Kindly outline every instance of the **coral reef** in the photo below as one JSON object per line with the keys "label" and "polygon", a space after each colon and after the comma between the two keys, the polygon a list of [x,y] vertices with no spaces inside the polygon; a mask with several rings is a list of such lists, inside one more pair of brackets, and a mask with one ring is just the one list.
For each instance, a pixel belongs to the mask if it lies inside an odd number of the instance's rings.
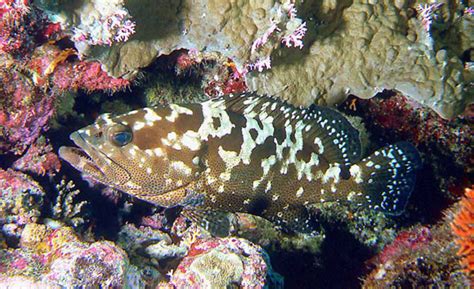
{"label": "coral reef", "polygon": [[[115,76],[135,75],[137,69],[147,66],[160,55],[168,54],[177,49],[196,49],[200,51],[210,53],[217,52],[222,54],[224,58],[230,58],[237,62],[241,69],[249,65],[258,70],[270,67],[269,58],[272,51],[282,43],[287,46],[301,46],[301,39],[304,34],[305,28],[303,21],[296,16],[295,6],[289,1],[247,2],[229,3],[223,5],[217,0],[195,3],[190,1],[182,3],[163,1],[156,3],[152,1],[128,1],[125,6],[136,23],[136,32],[126,43],[117,43],[111,47],[97,45],[90,48],[87,54],[89,58],[100,60],[107,68],[107,72]],[[102,12],[86,9],[88,3],[81,3],[78,10],[65,4],[54,7],[43,5],[49,11],[51,19],[59,19],[64,23],[70,23],[69,27],[79,27],[83,21],[90,21],[89,14],[96,15]],[[82,46],[77,41],[75,46]],[[204,14],[206,21],[202,21]],[[244,46],[248,49],[239,49]]]}
{"label": "coral reef", "polygon": [[[203,283],[211,288],[240,283],[239,288],[263,288],[264,284],[282,289],[283,282],[281,276],[272,271],[268,256],[260,247],[242,239],[233,238],[215,239],[203,236],[195,226],[186,229],[182,234],[190,234],[174,245],[169,235],[157,229],[143,226],[139,228],[129,224],[122,227],[116,244],[109,241],[86,242],[80,240],[72,228],[57,222],[48,222],[47,225],[32,223],[27,224],[21,234],[18,249],[0,250],[0,280],[6,284],[13,282],[19,278],[24,278],[26,282],[37,283],[45,286],[86,287],[115,287],[144,288],[153,284],[169,284],[181,289],[183,285],[201,288]],[[174,271],[168,274],[169,280],[160,271]]]}
{"label": "coral reef", "polygon": [[148,226],[141,226],[138,228],[130,224],[125,224],[119,233],[118,242],[131,256],[138,256],[152,258],[162,261],[169,259],[178,259],[184,257],[187,251],[187,247],[173,244],[171,237],[165,233],[157,229],[154,229]]}
{"label": "coral reef", "polygon": [[368,100],[362,100],[352,97],[341,106],[348,114],[362,116],[368,128],[373,134],[373,139],[382,138],[388,142],[399,139],[405,139],[417,145],[423,155],[425,169],[431,171],[427,177],[435,182],[438,189],[436,194],[453,200],[461,195],[465,186],[469,186],[471,177],[474,171],[474,152],[473,147],[474,139],[472,105],[467,108],[466,112],[451,120],[445,120],[430,109],[422,106],[399,93],[385,91],[378,96]]}
{"label": "coral reef", "polygon": [[256,246],[244,239],[232,238],[223,238],[221,239],[215,239],[199,240],[193,243],[187,255],[172,274],[170,283],[178,288],[186,287],[189,288],[225,288],[231,286],[237,286],[240,288],[263,288],[265,283],[267,272],[270,269],[262,256],[262,250]]}
{"label": "coral reef", "polygon": [[454,153],[456,163],[465,167],[467,172],[471,171],[473,166],[471,157],[473,154],[473,130],[471,125],[473,121],[473,117],[468,112],[450,121],[443,119],[434,113],[432,110],[424,108],[401,94],[398,93],[388,97],[378,97],[368,100],[359,100],[355,109],[364,110],[364,114],[368,116],[367,122],[372,125],[376,125],[387,135],[394,133],[403,138],[418,145],[427,145],[434,144],[447,154]]}
{"label": "coral reef", "polygon": [[310,206],[317,216],[318,221],[332,228],[342,227],[344,231],[350,232],[356,240],[375,251],[379,250],[385,245],[394,239],[397,231],[399,229],[397,223],[393,219],[382,213],[371,210],[362,210],[354,208],[347,208],[343,206],[339,206],[334,203],[324,203]]}
{"label": "coral reef", "polygon": [[[81,1],[74,3],[61,3],[66,6],[59,14],[52,14],[48,15],[51,21],[60,23],[64,30],[70,30],[71,38],[76,43],[76,47],[82,55],[87,53],[89,46],[100,45],[111,45],[114,43],[127,41],[135,32],[136,23],[132,20],[128,11],[124,6],[124,0],[103,1],[98,0],[92,1]],[[46,10],[58,8],[59,4],[55,1],[39,1],[38,5]]]}
{"label": "coral reef", "polygon": [[35,49],[32,55],[29,66],[34,71],[36,78],[36,83],[41,84],[48,84],[57,90],[72,90],[83,89],[88,91],[103,90],[107,90],[114,91],[124,89],[130,85],[130,81],[124,79],[111,77],[101,69],[101,64],[97,62],[81,61],[74,60],[68,61],[72,56],[76,55],[75,50],[69,48],[62,51],[59,47],[52,45],[44,44]]}
{"label": "coral reef", "polygon": [[54,94],[44,90],[44,87],[36,86],[31,71],[30,71],[8,54],[0,54],[0,78],[2,81],[0,88],[0,123],[2,134],[0,140],[0,151],[21,154],[39,137],[42,131],[46,129],[48,121],[52,116],[54,111],[54,102],[56,98]]}
{"label": "coral reef", "polygon": [[238,71],[235,63],[228,59],[213,55],[205,55],[194,50],[179,50],[169,55],[160,57],[147,72],[154,76],[148,78],[144,83],[144,97],[148,106],[153,106],[159,104],[201,102],[211,98],[231,93],[241,93],[247,90],[243,74]]}
{"label": "coral reef", "polygon": [[[0,288],[178,288],[182,287],[283,288],[283,277],[272,269],[284,274],[287,288],[420,287],[440,286],[466,288],[473,285],[472,176],[474,171],[472,86],[473,76],[473,10],[469,1],[335,1],[305,0],[233,1],[224,4],[219,0],[195,1],[132,0],[52,1],[5,0],[0,5]],[[367,152],[381,143],[406,140],[415,144],[422,154],[425,166],[405,213],[399,217],[327,203],[310,207],[317,229],[310,234],[289,234],[276,228],[269,221],[249,214],[237,213],[231,216],[231,237],[216,238],[181,215],[130,198],[73,172],[58,160],[56,149],[67,142],[67,136],[72,130],[89,123],[101,112],[124,113],[138,107],[204,100],[230,93],[250,90],[282,97],[297,105],[319,104],[330,105],[348,100],[338,107],[353,117],[350,122],[365,122],[368,132],[360,131]],[[467,187],[462,200],[453,205]]]}
{"label": "coral reef", "polygon": [[0,274],[0,287],[5,288],[18,289],[24,288],[35,289],[61,289],[61,286],[57,286],[40,281],[36,281],[32,278],[30,278],[22,276],[11,276],[13,277],[5,276],[1,276]]}
{"label": "coral reef", "polygon": [[[428,6],[417,11],[417,3],[405,1],[381,1],[369,4],[359,0],[353,3],[322,1],[278,1],[228,3],[224,5],[217,1],[209,0],[198,4],[187,1],[181,4],[163,1],[159,3],[128,1],[126,7],[136,23],[136,32],[126,43],[117,43],[111,46],[97,45],[89,47],[87,58],[99,60],[113,76],[134,77],[139,69],[147,66],[159,56],[180,49],[196,50],[207,55],[220,54],[222,59],[231,58],[240,72],[259,71],[246,74],[248,87],[261,93],[280,96],[296,105],[307,105],[314,103],[329,105],[342,102],[350,93],[365,99],[370,98],[383,89],[394,89],[433,109],[444,118],[451,118],[462,112],[465,106],[472,101],[472,89],[468,84],[473,78],[469,59],[464,64],[461,59],[472,47],[472,33],[468,33],[474,20],[470,14],[463,12],[464,5],[452,0],[446,5]],[[95,16],[88,17],[87,11],[93,15],[102,13],[89,9],[95,6],[83,3],[82,8],[74,11],[67,5],[50,8],[51,15],[61,15],[63,22],[72,27],[80,27],[82,22],[95,21]],[[445,44],[443,35],[452,35]],[[76,41],[76,46],[80,47],[84,41]]]}
{"label": "coral reef", "polygon": [[6,237],[17,239],[21,234],[22,230],[26,224],[37,222],[41,214],[41,210],[45,193],[43,189],[34,181],[28,176],[20,172],[9,169],[7,170],[0,169],[0,221],[1,229]]}
{"label": "coral reef", "polygon": [[326,237],[323,228],[310,234],[303,234],[299,233],[293,234],[288,234],[281,231],[274,227],[272,223],[260,217],[249,214],[241,213],[237,213],[234,220],[232,234],[240,238],[244,238],[265,248],[268,252],[272,253],[279,250],[283,250],[292,252],[297,251],[309,252],[313,254],[320,253],[321,246]]}
{"label": "coral reef", "polygon": [[[159,288],[181,288],[186,285],[190,288],[199,288],[203,286],[211,288],[221,288],[231,284],[243,288],[261,288],[264,284],[273,288],[282,288],[283,280],[281,276],[272,270],[269,258],[261,247],[253,244],[246,240],[237,238],[213,238],[205,231],[194,224],[188,224],[184,218],[180,217],[174,221],[170,233],[164,233],[164,216],[162,212],[142,218],[140,227],[130,224],[122,226],[116,243],[127,251],[133,264],[141,264],[140,268],[146,268],[151,282],[159,283]],[[162,272],[167,272],[166,277]]]}
{"label": "coral reef", "polygon": [[421,225],[417,225],[407,231],[401,231],[392,243],[386,246],[379,254],[369,261],[369,266],[373,267],[372,271],[365,279],[363,288],[384,288],[388,287],[401,288],[415,288],[436,286],[442,284],[450,288],[469,288],[469,277],[462,273],[459,258],[456,254],[457,249],[453,240],[454,238],[450,226],[454,215],[452,210],[447,210],[446,215],[440,223],[430,228]]}
{"label": "coral reef", "polygon": [[77,228],[82,225],[86,222],[85,217],[83,212],[83,207],[89,203],[86,201],[74,202],[76,196],[81,193],[74,185],[73,181],[66,182],[63,178],[56,187],[58,194],[55,201],[52,211],[53,218],[73,227],[73,228]]}
{"label": "coral reef", "polygon": [[[109,77],[101,68],[99,63],[80,61],[71,58],[77,53],[70,48],[62,49],[57,45],[47,43],[48,40],[55,43],[58,32],[56,26],[46,20],[42,12],[35,7],[27,6],[28,1],[6,1],[2,10],[3,16],[0,26],[20,30],[2,30],[2,54],[0,54],[0,78],[2,82],[0,88],[0,124],[1,128],[0,151],[12,153],[20,155],[24,153],[28,147],[35,143],[40,134],[48,129],[48,123],[54,113],[60,90],[73,89],[84,89],[90,91],[100,89],[115,91],[129,86],[130,82],[126,80]],[[37,142],[23,163],[34,157],[42,150],[46,155],[42,156],[49,159],[51,168],[44,168],[31,166],[25,169],[40,174],[58,169],[57,159],[48,151],[48,147],[43,147],[38,144],[46,145],[47,141]]]}
{"label": "coral reef", "polygon": [[[8,0],[0,2],[0,52],[5,53],[11,53],[17,56],[30,52],[35,46],[36,38],[41,36],[41,33],[50,27],[45,26],[46,24],[46,19],[39,10],[30,8],[30,1],[12,0]],[[50,31],[49,37],[53,31]]]}
{"label": "coral reef", "polygon": [[61,165],[58,156],[54,153],[51,145],[47,143],[45,137],[39,137],[35,143],[31,144],[25,154],[20,158],[15,161],[11,166],[15,169],[23,172],[27,172],[42,176],[46,174],[51,176],[60,171]]}
{"label": "coral reef", "polygon": [[[323,23],[310,30],[305,40],[307,48],[301,51],[286,52],[275,58],[273,68],[262,73],[249,74],[247,78],[250,89],[263,93],[279,95],[297,105],[307,105],[315,101],[319,104],[332,104],[342,102],[350,93],[364,99],[370,98],[383,89],[394,89],[424,105],[431,108],[444,118],[451,118],[462,112],[467,104],[473,101],[469,83],[472,79],[472,70],[465,69],[461,60],[462,54],[472,48],[472,32],[462,52],[437,44],[438,39],[433,34],[451,34],[458,35],[472,27],[472,17],[463,16],[456,1],[451,1],[439,9],[441,14],[450,9],[451,16],[441,25],[432,24],[430,34],[425,30],[420,20],[414,17],[413,10],[408,1],[380,1],[370,4],[363,1],[356,1],[350,3],[324,1],[322,5],[314,1],[304,1],[300,10],[314,13],[313,17]],[[442,17],[438,18],[432,21],[440,22]]]}
{"label": "coral reef", "polygon": [[92,243],[81,242],[72,229],[67,227],[62,227],[58,229],[52,229],[40,224],[28,224],[22,234],[19,249],[13,250],[1,251],[0,274],[4,282],[12,282],[18,278],[31,278],[35,281],[53,287],[125,287],[128,279],[132,280],[134,276],[126,276],[130,274],[134,274],[136,270],[130,266],[126,252],[111,242],[107,241],[100,241]]}

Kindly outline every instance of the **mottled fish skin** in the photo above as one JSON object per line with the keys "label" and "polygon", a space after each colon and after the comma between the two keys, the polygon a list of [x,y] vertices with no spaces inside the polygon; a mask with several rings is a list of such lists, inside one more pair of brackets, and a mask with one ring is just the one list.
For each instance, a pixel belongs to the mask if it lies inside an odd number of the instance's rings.
{"label": "mottled fish skin", "polygon": [[103,183],[160,206],[169,207],[181,205],[189,209],[212,210],[231,212],[247,212],[265,217],[279,225],[298,231],[306,231],[310,229],[309,215],[306,208],[310,204],[326,202],[349,202],[395,215],[403,211],[415,182],[415,171],[421,163],[418,153],[410,143],[402,142],[380,149],[361,161],[361,148],[358,131],[338,112],[329,108],[314,106],[304,109],[297,108],[273,98],[251,94],[225,96],[198,104],[182,104],[140,109],[119,116],[103,115],[93,124],[71,134],[71,138],[79,148],[65,147],[60,148],[60,155],[73,166]]}

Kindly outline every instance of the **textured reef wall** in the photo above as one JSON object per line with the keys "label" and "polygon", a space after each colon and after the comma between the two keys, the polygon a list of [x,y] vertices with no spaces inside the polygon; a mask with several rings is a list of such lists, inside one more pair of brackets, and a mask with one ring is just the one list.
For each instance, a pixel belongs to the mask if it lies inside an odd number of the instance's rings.
{"label": "textured reef wall", "polygon": [[[473,5],[471,1],[308,1],[198,1],[132,0],[46,1],[5,0],[0,5],[0,287],[29,288],[97,287],[132,288],[200,288],[204,286],[211,288],[329,288],[431,287],[441,283],[451,288],[468,288],[474,281],[472,228],[474,223],[472,183],[474,171],[473,94]],[[200,101],[224,94],[250,90],[281,97],[296,105],[333,105],[346,114],[364,137],[364,150],[368,152],[385,144],[405,140],[416,145],[424,160],[424,166],[405,212],[399,218],[328,202],[310,207],[320,227],[310,234],[288,234],[261,217],[241,213],[232,216],[232,235],[223,239],[213,236],[172,210],[164,211],[101,185],[61,163],[56,153],[59,147],[68,143],[67,136],[73,131],[92,122],[101,112],[123,113],[139,107],[161,104]]]}
{"label": "textured reef wall", "polygon": [[[179,2],[165,1],[127,1],[124,5],[127,10],[120,7],[121,1],[116,1],[117,11],[101,10],[100,1],[85,2],[74,7],[53,5],[46,0],[44,5],[52,10],[52,19],[59,19],[62,24],[75,32],[72,38],[83,57],[100,60],[105,70],[115,76],[133,77],[139,69],[147,66],[159,56],[180,49],[196,50],[207,55],[215,55],[221,59],[232,59],[240,71],[244,72],[250,89],[260,93],[279,96],[296,105],[308,105],[312,103],[331,105],[341,103],[350,93],[366,100],[384,89],[394,89],[416,101],[431,108],[444,118],[451,118],[462,112],[468,103],[473,101],[472,87],[468,84],[473,78],[472,64],[466,61],[474,40],[471,32],[474,24],[471,11],[459,1],[446,1],[435,4],[415,3],[411,1],[378,1],[374,4],[363,1],[308,1],[249,1],[231,2],[224,4],[220,1]],[[95,28],[118,17],[112,13],[124,13],[118,21],[122,28],[130,15],[135,22],[132,30],[122,29],[131,32],[122,38],[114,31],[108,31],[109,37],[104,36],[104,31]],[[104,42],[97,39],[111,39]]]}

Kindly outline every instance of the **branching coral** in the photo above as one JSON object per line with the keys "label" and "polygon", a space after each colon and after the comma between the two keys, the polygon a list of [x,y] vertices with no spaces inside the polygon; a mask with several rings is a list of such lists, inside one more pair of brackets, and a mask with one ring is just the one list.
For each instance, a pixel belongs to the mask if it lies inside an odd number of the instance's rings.
{"label": "branching coral", "polygon": [[74,201],[75,198],[80,192],[75,186],[71,180],[67,182],[63,179],[56,187],[58,194],[54,205],[52,209],[53,218],[58,219],[75,228],[80,226],[85,223],[84,217],[84,213],[82,211],[83,207],[87,205],[87,201],[83,201],[76,203]]}

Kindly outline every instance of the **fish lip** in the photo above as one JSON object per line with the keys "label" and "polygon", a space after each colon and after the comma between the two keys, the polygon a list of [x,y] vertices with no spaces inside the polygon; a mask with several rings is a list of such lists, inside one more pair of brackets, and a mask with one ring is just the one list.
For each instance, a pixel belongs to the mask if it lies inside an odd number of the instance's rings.
{"label": "fish lip", "polygon": [[81,133],[77,131],[70,134],[70,138],[74,143],[77,147],[68,146],[64,146],[60,147],[58,152],[60,157],[65,160],[78,170],[83,172],[86,171],[96,177],[100,179],[105,179],[105,173],[101,169],[96,163],[94,159],[94,155],[98,158],[101,153],[88,143],[81,134]]}
{"label": "fish lip", "polygon": [[87,143],[85,139],[84,139],[79,131],[74,131],[76,132],[71,133],[69,137],[76,145],[82,149]]}

